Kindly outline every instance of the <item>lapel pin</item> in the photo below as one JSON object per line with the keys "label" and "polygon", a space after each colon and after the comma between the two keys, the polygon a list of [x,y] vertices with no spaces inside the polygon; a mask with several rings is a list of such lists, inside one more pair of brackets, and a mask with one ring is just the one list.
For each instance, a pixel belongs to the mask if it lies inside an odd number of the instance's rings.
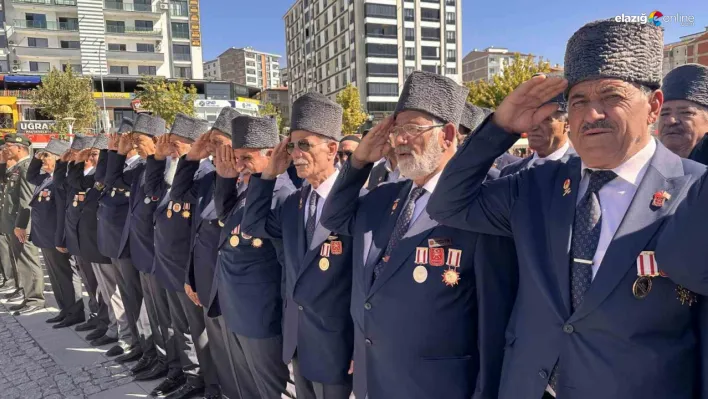
{"label": "lapel pin", "polygon": [[398,206],[398,204],[400,200],[398,199],[396,199],[393,204],[392,207],[391,215],[392,214],[393,214],[397,208]]}
{"label": "lapel pin", "polygon": [[652,206],[659,208],[663,206],[666,200],[670,200],[671,196],[668,192],[664,191],[658,191],[653,195]]}
{"label": "lapel pin", "polygon": [[564,189],[563,196],[566,196],[571,193],[571,181],[570,179],[566,179],[563,185],[563,191]]}
{"label": "lapel pin", "polygon": [[302,209],[303,205],[303,199],[301,196],[299,203],[299,208],[297,209]]}

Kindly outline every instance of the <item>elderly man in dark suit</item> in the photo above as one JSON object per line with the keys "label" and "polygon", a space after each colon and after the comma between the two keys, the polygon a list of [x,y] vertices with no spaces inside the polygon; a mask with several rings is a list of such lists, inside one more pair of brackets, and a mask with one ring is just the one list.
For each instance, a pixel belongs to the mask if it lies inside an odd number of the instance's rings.
{"label": "elderly man in dark suit", "polygon": [[[352,277],[352,239],[329,230],[320,223],[321,212],[339,172],[334,165],[342,123],[342,107],[318,93],[306,93],[293,104],[290,136],[280,143],[263,174],[251,175],[241,231],[253,237],[279,239],[284,242],[286,286],[285,292],[283,362],[288,363],[292,360],[295,377],[296,395],[299,399],[348,399],[351,392],[351,377],[348,373],[353,352],[353,330],[350,308]],[[309,185],[294,192],[278,207],[271,209],[276,178],[285,172],[293,159],[299,176],[305,178]]]}
{"label": "elderly man in dark suit", "polygon": [[[354,267],[352,306],[355,324],[354,386],[356,397],[383,398],[425,398],[468,399],[479,395],[488,398],[496,397],[504,345],[503,337],[510,311],[515,286],[499,289],[497,274],[506,280],[506,272],[515,272],[515,253],[512,240],[498,238],[482,243],[480,235],[440,225],[429,217],[425,208],[443,169],[457,149],[457,127],[464,109],[467,90],[448,78],[425,72],[414,72],[408,77],[394,114],[372,130],[342,169],[323,210],[322,221],[324,226],[343,235],[354,236]],[[403,175],[411,179],[378,187],[360,198],[359,193],[373,163],[390,145],[394,145]]]}
{"label": "elderly man in dark suit", "polygon": [[[654,139],[649,128],[658,119],[663,101],[661,90],[663,31],[654,25],[603,20],[586,24],[569,39],[565,58],[565,78],[538,76],[526,81],[511,93],[448,164],[429,203],[428,212],[440,223],[466,230],[514,237],[519,255],[519,292],[509,324],[499,399],[538,399],[544,397],[583,399],[622,398],[689,399],[706,396],[702,349],[706,326],[704,309],[689,307],[691,294],[678,286],[670,269],[664,278],[654,259],[658,233],[686,196],[687,189],[706,171],[704,166],[679,158]],[[570,138],[578,155],[565,162],[550,162],[485,184],[484,177],[493,160],[517,141],[520,134],[552,115],[559,105],[545,103],[563,91],[568,99]]]}

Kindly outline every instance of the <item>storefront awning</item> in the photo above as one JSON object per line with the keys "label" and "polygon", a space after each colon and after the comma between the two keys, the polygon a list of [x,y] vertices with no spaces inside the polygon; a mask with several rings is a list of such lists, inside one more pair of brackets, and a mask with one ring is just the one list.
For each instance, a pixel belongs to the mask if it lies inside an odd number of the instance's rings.
{"label": "storefront awning", "polygon": [[13,113],[11,107],[10,107],[7,105],[0,105],[0,114],[11,114]]}
{"label": "storefront awning", "polygon": [[27,75],[28,76],[22,75],[6,75],[4,80],[8,83],[41,83],[41,77],[39,76]]}

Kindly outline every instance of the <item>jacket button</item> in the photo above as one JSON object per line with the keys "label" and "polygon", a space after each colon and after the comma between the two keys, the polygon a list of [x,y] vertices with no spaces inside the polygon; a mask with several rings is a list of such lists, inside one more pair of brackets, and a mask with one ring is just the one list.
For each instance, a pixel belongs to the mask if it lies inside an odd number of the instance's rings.
{"label": "jacket button", "polygon": [[548,379],[549,376],[547,371],[542,369],[542,370],[539,371],[539,377],[545,380]]}
{"label": "jacket button", "polygon": [[366,345],[368,346],[372,346],[373,344],[371,340],[367,338],[365,341]]}
{"label": "jacket button", "polygon": [[574,333],[574,328],[571,324],[567,324],[563,326],[563,331],[568,334],[570,334]]}
{"label": "jacket button", "polygon": [[367,302],[367,303],[364,304],[364,308],[367,310],[369,310],[373,307],[372,306],[371,304]]}
{"label": "jacket button", "polygon": [[304,309],[303,306],[298,306],[298,309],[301,311]]}

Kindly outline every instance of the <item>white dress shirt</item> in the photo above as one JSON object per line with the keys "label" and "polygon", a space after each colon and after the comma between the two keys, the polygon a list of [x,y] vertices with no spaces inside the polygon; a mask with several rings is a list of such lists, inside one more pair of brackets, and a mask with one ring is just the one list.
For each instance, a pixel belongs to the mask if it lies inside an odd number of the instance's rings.
{"label": "white dress shirt", "polygon": [[[424,193],[420,196],[416,202],[414,210],[413,218],[410,223],[409,227],[410,228],[422,213],[426,209],[428,201],[435,188],[436,187],[442,172],[442,171],[435,175],[427,182],[423,185]],[[409,199],[413,189],[419,187],[414,183],[409,194]]]}
{"label": "white dress shirt", "polygon": [[382,163],[385,163],[385,167],[388,173],[387,178],[383,182],[389,183],[390,182],[397,182],[405,179],[401,175],[398,166],[394,169],[393,168],[390,161],[386,158],[382,158],[382,159],[374,163],[374,167]]}
{"label": "white dress shirt", "polygon": [[[599,192],[599,197],[602,215],[601,220],[601,231],[597,249],[593,258],[592,270],[594,279],[610,244],[630,205],[637,190],[646,172],[657,147],[656,143],[653,138],[645,147],[632,157],[616,168],[612,169],[619,177],[606,184]],[[583,197],[589,185],[589,179],[586,165],[581,163],[582,177],[577,198],[578,204]]]}
{"label": "white dress shirt", "polygon": [[140,158],[140,156],[136,154],[130,158],[126,159],[124,167],[124,171],[133,166]]}
{"label": "white dress shirt", "polygon": [[534,152],[531,163],[539,159],[555,161],[556,160],[560,160],[565,154],[568,150],[570,146],[569,141],[566,140],[565,144],[552,153],[545,157],[540,157],[537,152]]}
{"label": "white dress shirt", "polygon": [[[316,218],[316,224],[318,223],[323,209],[324,204],[340,172],[339,170],[335,168],[335,172],[331,175],[314,190],[319,196],[317,201]],[[307,197],[305,200],[303,205],[305,209],[304,216],[304,220],[306,226],[309,214],[309,204],[310,198],[313,194],[311,190]]]}
{"label": "white dress shirt", "polygon": [[92,166],[86,169],[84,169],[83,174],[85,176],[87,176],[96,168]]}

